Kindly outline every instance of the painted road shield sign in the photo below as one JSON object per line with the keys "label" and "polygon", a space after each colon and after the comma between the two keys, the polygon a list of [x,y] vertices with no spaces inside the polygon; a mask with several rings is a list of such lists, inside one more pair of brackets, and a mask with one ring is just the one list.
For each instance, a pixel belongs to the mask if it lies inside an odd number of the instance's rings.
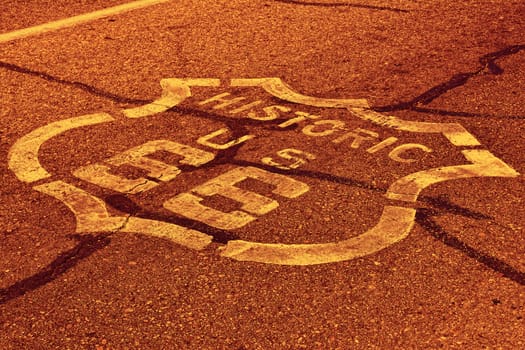
{"label": "painted road shield sign", "polygon": [[[118,113],[101,112],[62,119],[37,128],[21,138],[10,148],[9,167],[21,181],[31,184],[34,189],[61,202],[75,215],[77,233],[106,232],[138,233],[168,239],[187,248],[199,250],[212,247],[222,256],[238,260],[290,265],[308,265],[343,261],[370,254],[393,245],[407,236],[413,227],[417,210],[429,187],[449,181],[479,177],[515,177],[519,175],[513,168],[494,155],[460,124],[418,121],[377,112],[370,108],[366,99],[337,99],[312,97],[295,91],[278,78],[244,79],[186,79],[170,78],[161,80],[162,96],[151,103],[124,109]],[[54,147],[61,147],[61,157],[52,159],[45,154]],[[87,143],[90,151],[82,153]]]}

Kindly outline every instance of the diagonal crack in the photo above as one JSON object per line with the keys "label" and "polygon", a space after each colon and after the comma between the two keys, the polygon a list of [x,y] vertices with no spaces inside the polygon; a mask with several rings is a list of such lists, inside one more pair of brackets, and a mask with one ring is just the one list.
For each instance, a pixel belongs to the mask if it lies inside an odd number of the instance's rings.
{"label": "diagonal crack", "polygon": [[87,258],[97,251],[107,246],[110,242],[109,238],[114,232],[96,235],[94,234],[75,234],[70,236],[79,242],[74,247],[60,254],[49,264],[39,272],[31,276],[21,280],[6,288],[0,289],[0,304],[3,304],[13,299],[20,297],[53,281],[78,264],[78,263]]}
{"label": "diagonal crack", "polygon": [[390,11],[404,13],[410,12],[410,11],[402,9],[385,6],[378,6],[362,4],[352,3],[338,3],[330,2],[332,3],[314,2],[307,2],[296,0],[273,0],[276,2],[303,6],[326,7],[350,7],[368,9],[373,10],[377,10]]}
{"label": "diagonal crack", "polygon": [[74,247],[60,254],[49,264],[39,272],[31,276],[21,280],[6,288],[0,289],[0,305],[5,303],[11,300],[22,296],[29,292],[33,291],[55,280],[77,265],[79,263],[93,254],[98,251],[109,245],[111,236],[123,230],[133,215],[128,214],[120,226],[111,231],[100,234],[74,234],[68,236],[78,241]]}
{"label": "diagonal crack", "polygon": [[125,194],[133,194],[135,189],[136,189],[149,183],[151,181],[147,179],[146,179],[142,182],[137,184],[131,188],[126,191]]}
{"label": "diagonal crack", "polygon": [[447,81],[439,84],[431,88],[420,95],[408,101],[396,104],[372,108],[378,112],[387,112],[410,109],[413,110],[423,105],[427,105],[428,104],[437,98],[456,88],[464,85],[472,78],[481,74],[486,71],[494,75],[499,75],[503,73],[503,69],[497,65],[496,61],[504,57],[516,54],[525,49],[525,45],[512,45],[501,50],[484,55],[479,58],[480,66],[475,71],[458,73],[454,75]]}
{"label": "diagonal crack", "polygon": [[488,254],[486,254],[478,250],[454,236],[445,231],[443,227],[439,225],[433,217],[439,214],[432,210],[424,209],[420,209],[416,215],[416,222],[434,237],[435,239],[440,241],[446,245],[459,251],[471,258],[493,270],[500,273],[515,282],[521,285],[525,285],[525,272],[520,271],[506,262]]}
{"label": "diagonal crack", "polygon": [[83,90],[91,94],[109,99],[119,103],[134,104],[145,104],[151,102],[144,100],[127,98],[112,93],[84,83],[76,81],[70,81],[50,75],[50,74],[29,69],[11,63],[0,61],[0,68],[6,69],[12,71],[23,74],[34,76],[43,79],[47,81],[69,86]]}

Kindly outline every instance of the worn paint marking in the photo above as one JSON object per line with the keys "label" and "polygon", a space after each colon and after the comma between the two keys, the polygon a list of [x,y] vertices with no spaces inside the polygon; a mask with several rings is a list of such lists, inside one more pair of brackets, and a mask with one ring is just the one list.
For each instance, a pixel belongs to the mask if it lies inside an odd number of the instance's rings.
{"label": "worn paint marking", "polygon": [[0,43],[8,42],[14,40],[61,29],[89,22],[98,19],[117,14],[154,5],[171,1],[172,0],[140,0],[111,7],[96,11],[75,16],[30,27],[9,32],[0,34]]}
{"label": "worn paint marking", "polygon": [[409,132],[428,133],[442,133],[454,146],[479,146],[480,144],[478,140],[461,125],[457,123],[441,123],[423,122],[404,120],[394,116],[386,115],[373,111],[369,107],[365,108],[348,108],[349,112],[353,115],[359,118],[370,121],[376,124]]}
{"label": "worn paint marking", "polygon": [[[238,167],[166,201],[164,207],[173,212],[220,229],[236,229],[277,208],[279,204],[276,200],[235,186],[249,177],[277,186],[272,193],[288,198],[297,198],[309,190],[308,185],[281,174],[274,173],[254,167]],[[406,237],[414,225],[416,209],[398,206],[385,206],[377,224],[366,232],[343,241],[317,244],[285,244],[252,242],[240,240],[229,241],[220,251],[220,255],[237,260],[288,265],[310,265],[342,261],[368,255],[390,246]],[[191,249],[202,250],[211,243],[212,237],[204,233],[170,223],[129,216],[110,216],[104,201],[74,186],[61,181],[53,181],[33,188],[61,201],[75,214],[78,233],[97,232],[120,232],[137,233],[166,238]],[[408,121],[372,111],[364,99],[326,99],[307,96],[294,91],[278,78],[259,79],[232,79],[229,86],[258,86],[282,100],[311,106],[331,108],[346,108],[354,116],[384,126],[410,132],[442,134],[454,146],[479,146],[478,140],[458,123],[435,123]],[[385,194],[388,199],[415,202],[424,188],[443,181],[483,176],[515,177],[519,174],[489,151],[481,149],[468,149],[461,151],[469,163],[442,167],[412,173],[395,181]],[[44,142],[70,129],[112,121],[113,117],[106,113],[98,113],[54,122],[36,129],[18,140],[9,151],[8,160],[9,167],[22,182],[34,182],[51,176],[38,161],[39,149]],[[118,166],[126,164],[149,171],[149,177],[164,181],[173,180],[181,170],[176,166],[160,162],[147,156],[159,150],[172,152],[185,158],[179,163],[200,166],[215,158],[212,153],[179,144],[169,140],[154,140],[104,160],[106,165]],[[219,87],[222,81],[216,79],[184,79],[170,78],[161,80],[162,96],[148,105],[122,110],[127,118],[141,118],[166,111],[191,96],[191,86]],[[73,174],[87,181],[125,193],[137,193],[157,184],[143,177],[134,183],[110,174],[108,166],[100,164],[83,168]],[[293,162],[288,166],[280,164],[269,157],[262,158],[261,163],[285,170],[295,168],[316,157],[312,154],[288,147],[276,153],[279,157]],[[346,128],[340,120],[317,120],[301,130],[308,137],[324,137]],[[196,139],[197,144],[216,150],[225,150],[252,139],[256,135],[246,135],[224,143],[216,143],[211,140],[229,131],[223,128]],[[249,108],[260,105],[258,100],[234,108],[230,113],[247,112],[247,118],[259,120],[275,120],[281,112],[291,112],[288,107],[274,105],[265,107],[263,116],[250,112]],[[376,140],[379,135],[373,131],[358,128],[332,140],[336,144],[351,138],[350,148],[359,148],[363,142]],[[242,203],[241,209],[227,213],[204,206],[203,197],[220,195]],[[433,150],[421,144],[401,144],[388,153],[389,157],[397,162],[410,163],[418,159],[402,157],[407,150],[417,149],[427,154]],[[231,97],[229,93],[221,93],[201,102],[200,106],[213,103],[213,109],[221,109],[239,102],[245,98]],[[321,118],[305,112],[295,112],[295,116],[277,126],[283,127]],[[366,149],[368,153],[375,153],[395,143],[398,138],[390,137]]]}
{"label": "worn paint marking", "polygon": [[449,166],[431,169],[418,172],[408,175],[396,181],[391,185],[386,194],[386,198],[412,202],[416,201],[418,196],[423,189],[433,184],[445,181],[467,178],[478,177],[516,177],[520,174],[506,164],[487,150],[463,150],[462,153],[472,164]]}
{"label": "worn paint marking", "polygon": [[344,261],[374,253],[391,245],[401,240],[407,236],[413,226],[416,210],[412,208],[408,208],[392,206],[385,206],[380,220],[373,228],[358,236],[343,241],[320,244],[283,244],[251,242],[240,240],[231,241],[222,249],[221,256],[227,257],[241,261],[249,261],[285,265],[310,265]]}
{"label": "worn paint marking", "polygon": [[155,237],[165,238],[190,249],[201,250],[211,243],[212,237],[199,231],[194,230],[171,223],[128,216],[110,216],[103,201],[76,187],[61,181],[56,181],[33,187],[36,190],[51,196],[63,202],[74,214],[76,218],[76,232],[80,233],[99,232],[115,232],[136,233],[149,235]]}
{"label": "worn paint marking", "polygon": [[38,157],[39,150],[43,143],[56,136],[64,132],[75,128],[109,122],[114,120],[112,116],[106,113],[96,113],[67,119],[54,122],[36,129],[19,139],[11,148],[8,155],[8,166],[14,172],[18,179],[24,182],[34,182],[51,176],[40,163]]}
{"label": "worn paint marking", "polygon": [[204,86],[215,87],[220,85],[220,79],[183,79],[170,78],[166,79],[162,79],[160,83],[162,90],[162,94],[160,98],[148,104],[141,106],[122,110],[124,115],[129,118],[140,118],[163,112],[177,105],[187,98],[191,96],[190,86]]}

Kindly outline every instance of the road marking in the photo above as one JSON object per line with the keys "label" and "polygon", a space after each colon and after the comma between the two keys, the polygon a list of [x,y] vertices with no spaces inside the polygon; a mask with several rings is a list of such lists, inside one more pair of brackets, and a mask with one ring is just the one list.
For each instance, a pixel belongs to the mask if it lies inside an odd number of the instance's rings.
{"label": "road marking", "polygon": [[8,154],[8,166],[21,181],[31,183],[51,176],[41,165],[38,158],[38,153],[42,144],[48,140],[64,132],[75,128],[109,122],[115,120],[108,113],[97,113],[56,121],[36,129],[21,138],[13,145]]}
{"label": "road marking", "polygon": [[[297,198],[309,190],[308,185],[285,175],[256,167],[238,167],[164,202],[163,207],[179,215],[222,230],[236,229],[277,208],[280,204],[273,199],[236,185],[249,178],[275,186],[273,193],[288,198]],[[253,242],[241,240],[229,241],[219,255],[237,260],[289,265],[308,265],[337,262],[367,255],[388,247],[406,237],[414,225],[416,209],[403,206],[385,205],[378,223],[364,233],[352,232],[353,237],[337,242],[314,244],[288,244]],[[104,201],[79,188],[61,181],[37,185],[34,189],[62,201],[76,216],[78,233],[101,232],[118,232],[139,233],[166,238],[192,249],[203,249],[211,243],[212,237],[202,232],[167,222],[140,218],[129,215],[113,216],[109,214]],[[410,132],[443,134],[453,146],[480,146],[479,141],[458,123],[434,123],[409,121],[375,112],[366,107],[366,100],[341,100],[316,98],[294,92],[278,78],[263,79],[232,79],[229,87],[260,87],[274,96],[286,101],[324,108],[345,108],[354,116],[387,127]],[[504,177],[520,176],[517,172],[486,149],[462,149],[461,153],[470,164],[446,166],[415,172],[398,179],[390,185],[385,195],[390,200],[415,202],[423,189],[436,183],[463,178],[491,176]],[[98,113],[59,121],[38,128],[19,139],[9,151],[9,167],[21,181],[30,183],[51,176],[38,161],[38,153],[42,143],[70,129],[114,121],[108,113]],[[250,102],[226,92],[200,102],[210,109],[233,109],[234,113],[245,112],[245,118],[272,121],[279,117],[280,112],[287,113],[289,118],[277,126],[283,128],[296,124],[302,127],[302,133],[308,137],[330,137],[333,133],[347,130],[343,122],[335,119],[318,119],[322,116],[299,111],[292,112],[291,108],[278,105],[263,107],[258,100]],[[171,152],[185,157],[180,163],[199,166],[212,160],[214,154],[168,140],[155,140],[133,148],[105,160],[105,164],[116,166],[126,164],[149,171],[149,177],[162,181],[173,180],[182,169],[147,157],[158,150]],[[166,111],[192,96],[191,86],[220,87],[224,83],[217,79],[180,79],[170,78],[161,80],[162,96],[150,104],[123,110],[123,115],[128,118],[141,118]],[[374,146],[365,149],[370,155],[393,145],[399,140],[393,136],[381,141],[377,132],[359,127],[331,141],[338,144],[347,139],[351,140],[350,148],[360,148],[362,143],[373,142]],[[79,176],[85,180],[99,185],[110,184],[109,188],[119,190],[125,184],[125,193],[136,193],[149,179],[144,178],[132,183],[123,178],[109,176],[108,168],[87,167],[88,176],[95,169],[95,178],[102,176],[104,181],[94,181],[91,177]],[[261,159],[262,163],[283,170],[296,168],[310,160],[316,159],[316,155],[292,148],[286,148],[276,153],[283,159],[294,162],[287,167],[267,157]],[[195,142],[213,150],[225,150],[257,136],[249,134],[222,144],[210,142],[214,138],[231,131],[226,127],[197,138]],[[388,157],[397,162],[410,163],[418,159],[401,157],[406,150],[416,149],[428,153],[433,151],[424,145],[412,143],[400,144],[388,153]],[[226,197],[241,204],[240,210],[225,212],[208,207],[203,197],[216,196]],[[261,117],[249,109],[261,106],[266,115]]]}
{"label": "road marking", "polygon": [[74,26],[98,19],[117,14],[154,5],[171,1],[172,0],[140,0],[111,7],[96,11],[75,16],[22,29],[0,34],[0,43],[2,43],[43,33]]}
{"label": "road marking", "polygon": [[191,96],[190,86],[202,86],[215,87],[220,85],[220,79],[181,79],[170,78],[166,79],[162,79],[160,83],[162,90],[162,97],[149,104],[123,110],[124,115],[129,118],[140,118],[163,112],[177,105],[187,98]]}
{"label": "road marking", "polygon": [[123,193],[132,194],[136,194],[153,188],[159,185],[157,182],[141,177],[133,179],[129,179],[116,175],[110,173],[110,166],[116,167],[121,166],[126,164],[149,172],[147,177],[165,182],[172,180],[182,171],[177,166],[170,164],[148,157],[148,156],[160,151],[172,153],[184,157],[179,162],[184,165],[189,165],[197,167],[206,163],[214,159],[214,154],[192,147],[167,140],[154,140],[128,150],[103,161],[106,165],[100,163],[87,165],[73,171],[73,175],[83,180],[90,182],[99,186]]}
{"label": "road marking", "polygon": [[429,153],[433,150],[429,148],[424,145],[412,143],[407,143],[409,144],[403,144],[393,149],[388,155],[392,160],[403,163],[411,163],[416,161],[419,159],[413,158],[405,158],[401,157],[401,154],[409,150],[414,149],[418,149],[424,152]]}
{"label": "road marking", "polygon": [[471,164],[448,166],[420,171],[406,176],[394,182],[389,188],[386,195],[388,199],[401,200],[411,202],[415,202],[423,189],[431,185],[436,183],[458,179],[477,177],[518,177],[520,174],[487,150],[477,149],[473,150],[462,150],[461,152]]}
{"label": "road marking", "polygon": [[51,196],[63,202],[74,214],[76,218],[76,233],[103,232],[117,232],[146,234],[156,237],[165,238],[188,248],[198,250],[202,250],[211,243],[212,237],[199,231],[184,227],[171,223],[129,216],[110,216],[106,208],[104,201],[74,186],[61,181],[54,181],[43,185],[35,186],[34,189],[40,192]]}
{"label": "road marking", "polygon": [[222,251],[220,255],[240,261],[249,261],[285,265],[304,265],[323,264],[348,260],[374,253],[387,247],[405,238],[413,227],[416,209],[393,206],[385,206],[379,222],[372,228],[364,233],[346,240],[337,242],[316,244],[284,244],[252,242],[240,240],[229,241]]}
{"label": "road marking", "polygon": [[[286,198],[297,198],[310,190],[308,185],[285,175],[271,172],[255,167],[238,167],[220,175],[205,183],[192,189],[193,194],[188,192],[182,193],[166,201],[162,206],[172,212],[220,229],[228,230],[242,227],[256,219],[252,214],[262,216],[279,207],[279,203],[275,200],[252,191],[235,186],[248,178],[259,180],[275,187],[272,193]],[[242,204],[241,209],[230,212],[223,212],[199,203],[204,199],[196,195],[206,197],[220,195]]]}
{"label": "road marking", "polygon": [[212,139],[223,134],[228,132],[228,128],[221,128],[221,129],[201,137],[196,142],[200,144],[217,150],[224,150],[232,147],[254,138],[256,135],[245,135],[241,137],[223,144],[214,143],[210,141]]}
{"label": "road marking", "polygon": [[455,146],[479,146],[481,145],[478,140],[461,125],[457,123],[444,123],[422,122],[405,120],[392,116],[383,114],[372,110],[368,107],[364,108],[347,108],[351,114],[364,120],[368,120],[376,124],[409,132],[428,133],[441,133]]}
{"label": "road marking", "polygon": [[272,166],[278,169],[285,170],[296,169],[310,160],[314,160],[317,158],[314,154],[302,151],[297,149],[291,148],[287,148],[276,152],[277,155],[282,158],[294,162],[288,165],[284,165],[274,161],[271,157],[263,157],[261,160],[262,163],[266,165]]}

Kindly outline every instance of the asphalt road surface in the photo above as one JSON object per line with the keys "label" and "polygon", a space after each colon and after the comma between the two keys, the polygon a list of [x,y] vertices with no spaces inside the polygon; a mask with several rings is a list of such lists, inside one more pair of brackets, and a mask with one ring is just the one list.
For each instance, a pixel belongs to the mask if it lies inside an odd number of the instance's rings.
{"label": "asphalt road surface", "polygon": [[525,349],[525,38],[525,5],[522,0],[498,1],[269,1],[35,1],[6,0],[0,6],[0,349]]}

